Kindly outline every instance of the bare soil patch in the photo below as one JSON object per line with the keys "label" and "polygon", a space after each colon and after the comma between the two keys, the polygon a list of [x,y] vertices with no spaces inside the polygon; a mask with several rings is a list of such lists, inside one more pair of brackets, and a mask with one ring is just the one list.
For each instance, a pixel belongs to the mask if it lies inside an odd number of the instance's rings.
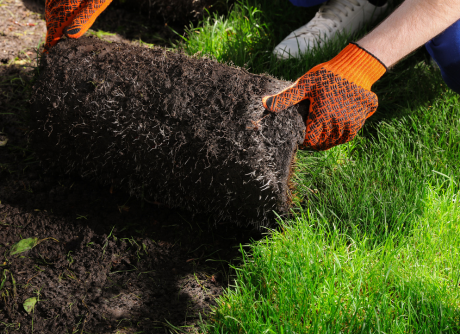
{"label": "bare soil patch", "polygon": [[[24,173],[19,172],[14,176],[3,172],[0,187],[1,208],[0,219],[1,278],[5,283],[1,291],[0,312],[0,328],[10,333],[29,333],[33,331],[41,333],[61,333],[81,331],[92,333],[132,332],[163,333],[168,326],[196,326],[200,312],[205,319],[210,306],[214,305],[214,298],[221,294],[227,283],[228,266],[238,254],[236,247],[241,243],[248,242],[251,236],[258,238],[257,232],[226,225],[213,226],[190,220],[187,212],[173,211],[133,200],[123,193],[111,193],[110,189],[97,187],[77,179],[46,176],[32,163]],[[30,236],[45,240],[30,251],[10,257],[9,250],[13,244]],[[23,306],[24,301],[32,297],[39,298],[33,313],[27,314]]]}
{"label": "bare soil patch", "polygon": [[[195,331],[200,312],[204,318],[217,297],[228,283],[229,266],[238,256],[238,245],[247,243],[252,238],[260,238],[260,233],[249,228],[237,228],[231,224],[210,225],[206,216],[192,218],[188,212],[170,209],[131,198],[128,194],[110,187],[102,187],[75,177],[46,174],[38,164],[34,153],[27,148],[27,96],[28,88],[22,85],[30,80],[30,74],[19,67],[2,67],[2,79],[9,79],[7,88],[2,86],[2,105],[12,112],[4,113],[2,108],[0,117],[1,133],[0,141],[9,140],[0,148],[0,281],[3,285],[0,291],[0,329],[6,333],[32,333],[57,333],[76,332],[91,333],[132,333],[139,331],[150,333],[162,333],[172,326],[183,326],[182,331]],[[13,244],[30,237],[47,239],[28,252],[10,256],[9,252]],[[24,301],[32,297],[39,298],[33,313],[27,314],[23,306]]]}
{"label": "bare soil patch", "polygon": [[[6,66],[0,66],[0,324],[0,331],[7,333],[131,333],[142,331],[146,333],[164,333],[176,326],[182,332],[196,331],[200,312],[204,318],[217,297],[228,284],[229,265],[237,259],[239,245],[261,237],[260,232],[231,224],[209,224],[207,215],[191,217],[189,212],[136,200],[121,190],[83,180],[79,177],[48,173],[40,166],[28,140],[29,98],[34,72],[32,55],[26,54],[27,50],[34,52],[39,39],[45,32],[42,18],[16,0],[2,2],[0,22],[4,25],[9,10],[23,24],[34,17],[35,26],[20,25],[7,21],[6,29],[7,43],[2,44]],[[44,240],[31,250],[17,255],[9,255],[12,245],[27,238]],[[26,300],[34,296],[38,301],[29,315],[23,307]],[[24,38],[14,37],[14,31],[19,33],[35,27],[34,35],[27,33]]]}
{"label": "bare soil patch", "polygon": [[[45,39],[46,33],[46,23],[44,19],[44,0],[3,0],[0,6],[0,64],[34,65],[37,53],[37,49]],[[118,42],[141,45],[156,45],[167,46],[178,37],[163,20],[156,18],[150,18],[146,15],[140,15],[138,11],[127,11],[122,8],[111,5],[100,15],[86,35],[94,35],[104,40],[112,42]],[[184,24],[172,24],[173,29],[179,33],[183,32]]]}
{"label": "bare soil patch", "polygon": [[41,12],[43,6],[35,2],[31,1],[26,2],[26,4],[19,0],[4,0],[0,5],[0,64],[9,64],[13,63],[17,65],[23,65],[27,64],[36,57],[36,48],[38,48],[40,41],[45,39],[46,33],[46,26],[45,22],[42,18]]}

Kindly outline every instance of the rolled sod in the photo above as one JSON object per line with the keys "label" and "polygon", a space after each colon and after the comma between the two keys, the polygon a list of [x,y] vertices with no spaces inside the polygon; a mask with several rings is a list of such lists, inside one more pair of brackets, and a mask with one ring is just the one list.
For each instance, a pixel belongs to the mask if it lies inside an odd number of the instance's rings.
{"label": "rolled sod", "polygon": [[191,20],[201,19],[207,10],[212,10],[216,5],[218,8],[223,7],[223,4],[216,0],[128,0],[130,1],[122,0],[115,0],[113,3],[114,6],[120,6],[126,8],[133,9],[141,13],[153,18],[161,19],[165,22],[180,22],[187,23]]}
{"label": "rolled sod", "polygon": [[[207,11],[212,11],[216,9],[224,11],[226,7],[224,2],[216,0],[113,0],[110,6],[127,10],[133,11],[141,15],[146,16],[152,19],[159,20],[165,22],[178,22],[187,24],[191,21],[195,21],[202,18]],[[45,4],[46,0],[40,0],[41,3]]]}
{"label": "rolled sod", "polygon": [[302,143],[305,133],[305,126],[301,115],[303,106],[295,106],[276,114],[266,111],[261,104],[261,96],[275,93],[291,84],[268,76],[254,75],[242,69],[221,64],[209,59],[198,59],[158,48],[152,49],[123,44],[109,43],[90,37],[77,40],[62,40],[42,58],[38,80],[33,88],[31,111],[31,142],[44,167],[66,173],[76,173],[85,178],[126,190],[139,197],[195,213],[207,213],[216,221],[270,225],[276,213],[282,216],[289,212],[291,201],[293,163],[298,144]]}

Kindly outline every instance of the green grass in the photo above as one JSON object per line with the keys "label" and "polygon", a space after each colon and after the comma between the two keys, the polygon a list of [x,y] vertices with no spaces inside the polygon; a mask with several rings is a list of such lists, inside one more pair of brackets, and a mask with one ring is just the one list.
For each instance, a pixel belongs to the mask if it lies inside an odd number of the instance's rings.
{"label": "green grass", "polygon": [[186,36],[181,36],[184,43],[180,45],[189,55],[205,55],[210,56],[221,62],[229,62],[239,66],[246,66],[256,58],[263,49],[261,46],[265,40],[269,38],[266,24],[261,23],[261,11],[255,7],[248,4],[237,3],[229,13],[227,17],[214,13],[198,26],[191,25],[186,31]]}
{"label": "green grass", "polygon": [[[294,7],[289,1],[253,0],[241,0],[232,5],[227,15],[222,15],[214,13],[198,24],[189,26],[182,37],[182,42],[174,46],[181,48],[190,55],[208,56],[221,62],[228,63],[241,67],[247,68],[253,73],[268,73],[277,77],[289,80],[294,80],[315,65],[328,60],[334,56],[347,45],[348,36],[343,35],[326,44],[323,48],[317,49],[314,55],[309,55],[300,60],[294,59],[280,62],[272,53],[273,48],[293,30],[307,23],[315,14],[319,6],[308,8]],[[363,35],[372,27],[364,27],[359,35]]]}
{"label": "green grass", "polygon": [[[460,174],[460,119],[459,96],[447,88],[423,48],[400,63],[374,85],[373,90],[379,97],[379,109],[353,141],[325,152],[299,152],[295,177],[297,188],[293,220],[281,221],[279,229],[270,232],[264,240],[250,245],[242,251],[243,265],[237,267],[234,284],[218,302],[218,306],[205,327],[209,333],[371,333],[460,333],[460,258],[460,188],[458,182]],[[306,55],[300,60],[277,61],[271,54],[273,47],[292,30],[307,22],[317,9],[298,9],[285,2],[245,0],[234,5],[227,16],[212,16],[198,25],[189,27],[180,46],[189,54],[206,55],[220,61],[247,68],[254,73],[268,73],[280,78],[294,80],[315,65],[333,57],[347,44],[349,37],[341,36],[313,55]],[[366,27],[354,40],[373,27]]]}
{"label": "green grass", "polygon": [[307,210],[300,214],[295,221],[284,223],[282,232],[274,232],[264,241],[252,246],[249,254],[244,252],[244,265],[238,269],[235,287],[219,300],[219,307],[209,327],[211,332],[222,333],[337,333],[341,332],[418,333],[456,332],[460,331],[459,288],[459,239],[460,205],[452,200],[457,195],[451,186],[444,190],[425,185],[423,213],[411,222],[410,229],[401,224],[397,230],[379,238],[364,234],[353,237],[330,224],[329,220]]}

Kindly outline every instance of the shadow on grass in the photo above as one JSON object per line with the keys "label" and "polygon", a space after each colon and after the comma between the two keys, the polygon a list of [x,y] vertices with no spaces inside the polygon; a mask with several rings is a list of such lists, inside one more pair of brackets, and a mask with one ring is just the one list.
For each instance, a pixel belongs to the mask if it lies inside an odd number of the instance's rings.
{"label": "shadow on grass", "polygon": [[383,120],[388,120],[411,115],[411,111],[428,104],[441,96],[447,87],[442,78],[439,70],[432,63],[429,55],[423,46],[387,72],[372,88],[379,98],[379,106],[375,114],[367,120],[364,130],[365,133],[372,133],[376,124]]}
{"label": "shadow on grass", "polygon": [[[308,273],[300,273],[303,259],[296,259],[300,262],[288,269],[278,262],[276,266],[266,263],[256,256],[245,273],[239,276],[240,289],[223,302],[208,324],[208,333],[239,333],[243,330],[250,333],[262,333],[270,331],[274,333],[373,333],[377,332],[386,333],[458,333],[460,329],[460,315],[455,282],[447,283],[443,286],[434,280],[420,276],[414,279],[401,277],[399,273],[394,273],[388,268],[373,275],[384,277],[390,275],[390,279],[376,279],[370,275],[351,282],[340,282],[340,275],[318,264],[303,269]],[[296,263],[290,255],[282,254],[287,263]],[[283,270],[286,274],[278,282],[275,277]],[[270,277],[268,282],[261,283],[260,277]],[[300,270],[298,276],[292,274],[296,269]],[[351,272],[357,268],[348,268]],[[342,284],[348,284],[345,290]],[[406,271],[407,277],[412,274]],[[252,263],[258,263],[255,268]],[[372,266],[368,270],[373,271]]]}

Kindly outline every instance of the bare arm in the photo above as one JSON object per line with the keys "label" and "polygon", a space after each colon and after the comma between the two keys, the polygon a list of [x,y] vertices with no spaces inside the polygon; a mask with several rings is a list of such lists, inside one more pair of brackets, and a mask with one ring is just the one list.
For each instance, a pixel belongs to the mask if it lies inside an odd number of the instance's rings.
{"label": "bare arm", "polygon": [[356,43],[361,46],[382,61],[387,67],[391,67],[404,57],[446,29],[455,22],[460,19],[460,0],[407,0],[389,16],[389,17],[370,33]]}

